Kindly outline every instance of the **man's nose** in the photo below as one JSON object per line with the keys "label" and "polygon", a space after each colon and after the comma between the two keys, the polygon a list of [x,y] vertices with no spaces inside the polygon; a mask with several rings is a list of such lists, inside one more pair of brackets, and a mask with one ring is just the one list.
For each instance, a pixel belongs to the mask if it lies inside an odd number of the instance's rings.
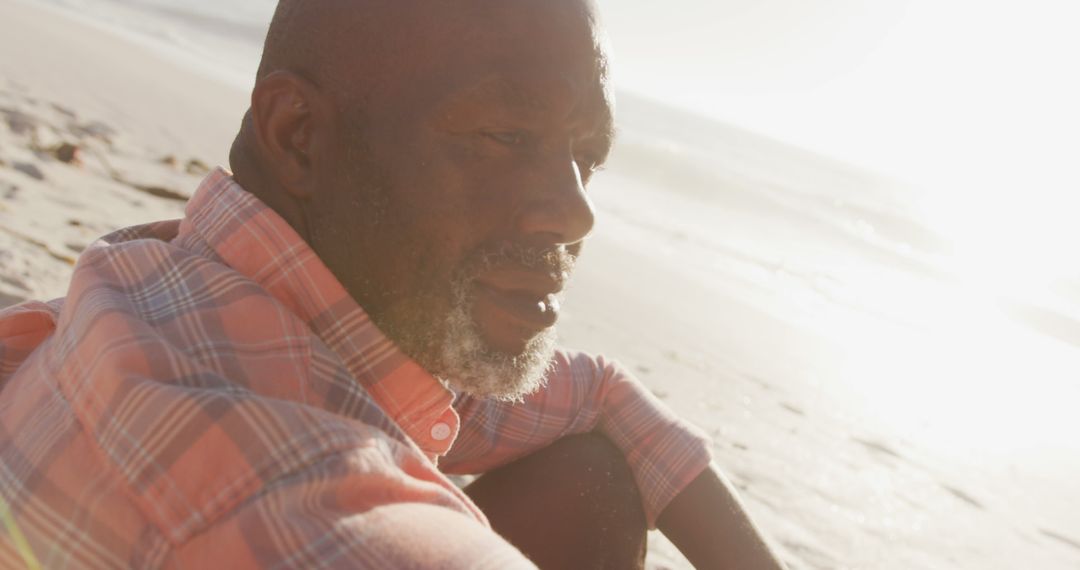
{"label": "man's nose", "polygon": [[549,159],[535,180],[531,181],[533,187],[518,218],[518,230],[531,242],[543,246],[572,244],[582,241],[592,230],[596,218],[592,202],[586,193],[580,170],[575,160],[570,156]]}

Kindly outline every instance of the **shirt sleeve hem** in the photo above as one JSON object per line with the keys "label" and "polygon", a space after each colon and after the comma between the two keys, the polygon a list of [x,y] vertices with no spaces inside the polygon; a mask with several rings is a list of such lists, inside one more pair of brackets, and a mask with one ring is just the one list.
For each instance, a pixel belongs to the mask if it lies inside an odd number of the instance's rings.
{"label": "shirt sleeve hem", "polygon": [[701,452],[694,455],[679,471],[679,476],[670,478],[663,492],[659,493],[650,500],[643,498],[647,524],[649,530],[656,530],[659,517],[675,497],[682,493],[689,485],[709,467],[712,461],[712,454],[708,451],[706,442],[702,441]]}

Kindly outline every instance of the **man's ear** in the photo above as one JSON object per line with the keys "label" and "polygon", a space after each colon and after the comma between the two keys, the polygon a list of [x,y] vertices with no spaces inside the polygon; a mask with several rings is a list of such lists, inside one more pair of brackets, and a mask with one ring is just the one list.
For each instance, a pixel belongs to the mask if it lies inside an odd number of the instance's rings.
{"label": "man's ear", "polygon": [[276,71],[265,76],[257,82],[252,93],[251,110],[256,143],[263,160],[263,164],[288,193],[299,199],[308,199],[315,191],[315,178],[312,159],[316,130],[320,124],[325,124],[321,115],[326,112],[325,105],[317,86],[303,76],[287,71]]}

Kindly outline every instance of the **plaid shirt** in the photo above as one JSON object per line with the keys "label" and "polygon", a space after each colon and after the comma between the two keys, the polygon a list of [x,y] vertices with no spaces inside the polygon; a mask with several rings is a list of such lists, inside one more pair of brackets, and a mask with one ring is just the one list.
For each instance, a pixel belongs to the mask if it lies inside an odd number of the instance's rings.
{"label": "plaid shirt", "polygon": [[532,567],[520,554],[491,531],[484,515],[443,473],[479,473],[510,462],[567,435],[599,429],[623,450],[639,484],[650,525],[673,497],[705,468],[709,460],[707,440],[675,417],[611,360],[560,350],[546,388],[518,405],[454,395],[385,338],[306,244],[281,217],[237,185],[225,170],[209,175],[188,204],[184,219],[123,229],[96,242],[79,258],[67,297],[47,303],[29,302],[0,312],[0,514],[0,567],[91,568],[257,567],[496,568]]}

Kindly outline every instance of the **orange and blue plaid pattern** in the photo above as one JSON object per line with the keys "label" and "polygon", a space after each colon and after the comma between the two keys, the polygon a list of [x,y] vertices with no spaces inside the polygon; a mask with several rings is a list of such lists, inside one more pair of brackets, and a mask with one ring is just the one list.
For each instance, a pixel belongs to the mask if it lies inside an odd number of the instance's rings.
{"label": "orange and blue plaid pattern", "polygon": [[29,302],[0,312],[0,510],[0,567],[86,568],[263,567],[302,568],[503,568],[532,567],[519,553],[490,530],[483,515],[443,473],[480,473],[526,455],[564,436],[599,429],[624,451],[639,483],[650,522],[709,463],[708,444],[613,363],[579,353],[559,352],[547,388],[518,405],[454,395],[385,338],[306,244],[278,215],[236,184],[228,173],[219,169],[208,176],[188,204],[184,219],[124,229],[100,240],[79,257],[67,296],[49,303]]}

